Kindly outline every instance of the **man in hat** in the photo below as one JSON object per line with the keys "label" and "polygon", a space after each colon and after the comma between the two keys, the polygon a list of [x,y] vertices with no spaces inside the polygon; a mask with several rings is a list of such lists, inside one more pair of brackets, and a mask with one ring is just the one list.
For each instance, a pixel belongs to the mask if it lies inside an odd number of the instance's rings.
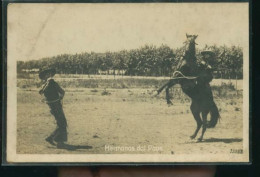
{"label": "man in hat", "polygon": [[214,54],[215,53],[210,50],[205,50],[201,52],[202,58],[202,60],[198,62],[198,72],[197,85],[200,90],[200,92],[204,92],[203,93],[198,95],[202,96],[200,95],[205,95],[206,98],[210,100],[213,100],[213,96],[211,88],[209,83],[212,81],[213,77],[212,70],[212,66],[211,66],[214,55]]}
{"label": "man in hat", "polygon": [[64,147],[64,142],[67,141],[67,123],[66,118],[63,111],[61,100],[63,99],[65,92],[52,77],[56,74],[56,73],[55,69],[48,69],[41,71],[39,74],[39,78],[44,81],[44,83],[41,88],[39,92],[40,94],[45,96],[46,103],[47,103],[50,109],[51,114],[54,116],[57,124],[57,127],[53,133],[48,137],[45,140],[49,143],[53,145],[57,145],[58,148],[62,148],[63,145]]}

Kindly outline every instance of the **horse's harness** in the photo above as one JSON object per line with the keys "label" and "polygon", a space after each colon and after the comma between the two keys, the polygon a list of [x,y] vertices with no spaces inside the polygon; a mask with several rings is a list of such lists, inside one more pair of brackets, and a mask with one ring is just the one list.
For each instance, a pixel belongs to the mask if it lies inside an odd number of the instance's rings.
{"label": "horse's harness", "polygon": [[[175,69],[176,69],[173,73],[171,77],[171,79],[183,79],[183,78],[192,80],[193,79],[197,79],[197,77],[193,76],[194,77],[190,76],[185,76],[181,71],[177,70],[180,69],[182,65],[185,60],[184,57],[186,56],[181,56],[183,57],[180,57],[177,64]],[[181,76],[178,76],[179,75]]]}

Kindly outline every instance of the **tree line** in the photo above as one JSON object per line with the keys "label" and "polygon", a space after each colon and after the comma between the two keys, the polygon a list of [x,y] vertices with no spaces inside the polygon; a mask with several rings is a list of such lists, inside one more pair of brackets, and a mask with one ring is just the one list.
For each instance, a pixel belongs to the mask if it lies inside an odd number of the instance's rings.
{"label": "tree line", "polygon": [[[124,75],[137,76],[171,76],[174,69],[183,53],[183,48],[172,49],[166,45],[162,45],[158,47],[151,45],[146,45],[137,49],[127,50],[123,50],[116,52],[110,52],[110,51],[102,53],[90,52],[91,53],[86,52],[78,54],[64,54],[51,57],[48,57],[37,60],[23,61],[17,61],[17,72],[20,73],[30,70],[48,68],[56,68],[57,73],[64,74],[101,74],[99,73],[115,74],[115,71],[125,71],[123,72],[117,72]],[[243,56],[242,47],[234,46],[229,47],[225,46],[215,46],[205,46],[202,50],[210,48],[215,53],[212,65],[216,77],[229,78],[242,78],[243,74]],[[201,59],[201,50],[197,49],[197,58]]]}

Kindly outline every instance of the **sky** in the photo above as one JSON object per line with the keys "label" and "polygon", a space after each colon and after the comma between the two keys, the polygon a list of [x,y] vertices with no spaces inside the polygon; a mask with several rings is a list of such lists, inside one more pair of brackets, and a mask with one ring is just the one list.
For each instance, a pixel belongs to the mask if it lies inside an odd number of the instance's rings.
{"label": "sky", "polygon": [[249,24],[248,3],[144,3],[94,4],[59,4],[21,3],[17,4],[13,3],[8,5],[7,30],[7,40],[8,60],[20,60],[25,61],[64,54],[73,54],[85,52],[95,52],[118,51],[124,49],[135,49],[148,44],[159,46],[164,43],[172,48],[181,47],[186,38],[185,33],[198,35],[196,42],[198,48],[203,48],[205,44],[212,45],[235,45],[248,48],[249,32]]}

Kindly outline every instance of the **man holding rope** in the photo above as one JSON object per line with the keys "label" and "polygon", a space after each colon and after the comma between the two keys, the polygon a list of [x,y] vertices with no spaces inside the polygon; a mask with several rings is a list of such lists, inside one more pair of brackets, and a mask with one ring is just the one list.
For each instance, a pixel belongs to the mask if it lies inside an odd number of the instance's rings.
{"label": "man holding rope", "polygon": [[51,114],[53,115],[56,121],[57,125],[57,127],[51,135],[45,139],[49,144],[55,145],[59,148],[61,148],[64,146],[64,142],[67,141],[67,123],[66,118],[63,111],[61,100],[63,99],[65,92],[52,77],[56,74],[56,73],[55,69],[48,69],[41,71],[39,74],[39,78],[44,81],[44,83],[39,93],[40,94],[45,96],[46,103],[47,103],[50,109]]}
{"label": "man holding rope", "polygon": [[202,61],[199,61],[198,64],[198,69],[197,86],[199,91],[204,93],[198,95],[202,96],[204,95],[206,99],[213,100],[213,96],[211,88],[209,83],[213,80],[212,67],[211,67],[213,59],[214,53],[210,50],[205,50],[201,52],[202,57]]}

